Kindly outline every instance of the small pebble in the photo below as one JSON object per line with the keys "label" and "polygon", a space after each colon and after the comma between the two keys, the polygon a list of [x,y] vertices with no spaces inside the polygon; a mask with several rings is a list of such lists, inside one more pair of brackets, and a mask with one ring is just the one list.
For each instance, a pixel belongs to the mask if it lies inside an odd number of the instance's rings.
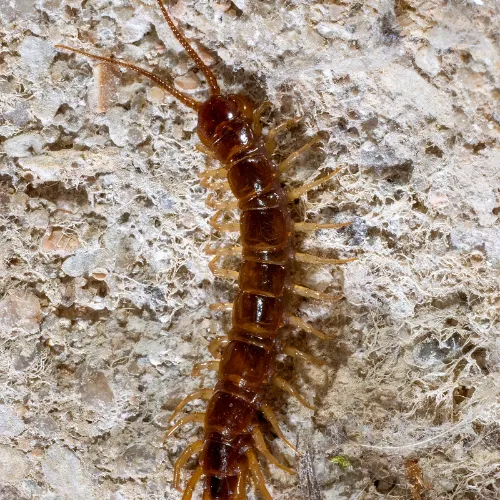
{"label": "small pebble", "polygon": [[190,71],[185,74],[175,78],[174,81],[176,87],[182,90],[194,90],[200,87],[200,81],[197,77],[194,72]]}
{"label": "small pebble", "polygon": [[165,91],[162,89],[158,87],[152,87],[149,91],[150,98],[152,102],[156,104],[160,104],[164,102],[165,95]]}
{"label": "small pebble", "polygon": [[108,274],[108,271],[104,268],[96,268],[91,272],[91,276],[95,279],[99,281],[103,281],[107,278]]}

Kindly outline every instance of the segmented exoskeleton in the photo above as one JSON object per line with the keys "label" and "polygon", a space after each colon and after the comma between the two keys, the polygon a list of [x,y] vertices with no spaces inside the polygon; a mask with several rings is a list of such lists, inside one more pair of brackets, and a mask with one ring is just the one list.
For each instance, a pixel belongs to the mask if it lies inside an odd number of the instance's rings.
{"label": "segmented exoskeleton", "polygon": [[[161,0],[157,0],[164,16],[172,31],[206,77],[211,93],[210,97],[202,103],[179,91],[149,72],[132,64],[60,45],[57,47],[136,71],[152,80],[198,114],[198,135],[205,152],[220,162],[223,167],[202,173],[204,186],[211,187],[210,179],[228,179],[222,189],[230,190],[237,199],[236,203],[218,202],[209,197],[209,204],[219,209],[211,224],[219,231],[240,230],[241,246],[216,250],[210,267],[216,276],[238,279],[238,291],[233,304],[214,304],[211,310],[232,310],[232,327],[226,337],[216,339],[209,348],[218,360],[197,364],[193,371],[197,374],[202,368],[217,369],[218,382],[214,389],[202,389],[184,398],[174,411],[171,421],[175,419],[187,404],[196,399],[208,399],[206,413],[191,413],[178,420],[168,432],[166,438],[188,421],[204,423],[204,438],[192,444],[179,456],[174,468],[174,484],[179,489],[181,468],[193,454],[200,453],[199,464],[184,490],[183,500],[191,499],[197,482],[204,475],[203,500],[242,500],[246,498],[247,477],[250,473],[265,499],[271,499],[256,457],[256,450],[282,470],[294,473],[293,469],[280,464],[268,450],[258,422],[259,415],[263,415],[289,447],[296,451],[280,430],[273,412],[264,401],[270,384],[274,384],[296,397],[307,407],[312,408],[303,397],[284,380],[275,374],[275,362],[278,354],[282,353],[318,364],[323,363],[279,341],[279,330],[287,323],[324,339],[328,336],[287,312],[287,305],[293,293],[307,297],[332,300],[339,299],[292,283],[291,272],[294,260],[316,263],[339,264],[354,260],[324,259],[294,252],[291,239],[294,230],[313,230],[321,228],[340,228],[349,224],[293,224],[288,203],[332,177],[338,170],[311,184],[287,191],[280,183],[280,173],[286,171],[297,156],[296,152],[278,166],[271,159],[276,133],[297,120],[292,120],[262,136],[260,117],[268,102],[256,108],[242,95],[222,95],[215,77],[173,23]],[[239,272],[218,267],[218,258],[228,255],[241,255],[242,263]],[[220,211],[237,208],[241,211],[239,227],[219,222]],[[299,150],[299,154],[319,141],[317,137]]]}

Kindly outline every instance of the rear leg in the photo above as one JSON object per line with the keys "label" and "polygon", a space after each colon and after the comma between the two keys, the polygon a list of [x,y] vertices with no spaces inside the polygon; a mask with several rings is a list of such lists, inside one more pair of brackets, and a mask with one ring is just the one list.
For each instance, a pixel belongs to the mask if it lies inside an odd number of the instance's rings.
{"label": "rear leg", "polygon": [[253,117],[253,129],[256,135],[260,136],[262,133],[262,126],[261,121],[262,115],[265,111],[267,109],[271,107],[272,107],[272,103],[268,101],[264,101],[255,111]]}
{"label": "rear leg", "polygon": [[236,495],[235,500],[247,500],[246,490],[246,486],[248,478],[248,471],[246,465],[245,467],[241,466],[241,470],[238,476],[238,480],[236,488]]}
{"label": "rear leg", "polygon": [[218,266],[218,261],[221,256],[217,255],[209,262],[209,268],[212,273],[217,277],[230,279],[237,280],[239,276],[239,272],[237,271],[224,268]]}
{"label": "rear leg", "polygon": [[233,303],[228,302],[226,303],[216,303],[210,304],[209,309],[210,311],[215,312],[228,312],[232,311],[233,305]]}
{"label": "rear leg", "polygon": [[218,210],[233,210],[238,208],[238,201],[221,201],[216,199],[213,193],[210,193],[206,200],[205,204],[209,207]]}
{"label": "rear leg", "polygon": [[222,210],[218,210],[212,217],[208,223],[216,230],[220,232],[240,232],[240,223],[223,223],[219,222],[222,214]]}
{"label": "rear leg", "polygon": [[343,166],[336,169],[324,177],[313,182],[302,186],[301,187],[292,189],[288,191],[288,198],[290,202],[300,197],[301,195],[326,182],[336,175],[343,168]]}

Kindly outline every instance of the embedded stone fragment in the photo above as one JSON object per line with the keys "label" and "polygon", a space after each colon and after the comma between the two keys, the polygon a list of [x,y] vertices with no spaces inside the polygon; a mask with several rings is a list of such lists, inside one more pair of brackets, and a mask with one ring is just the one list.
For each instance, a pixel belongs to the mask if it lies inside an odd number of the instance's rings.
{"label": "embedded stone fragment", "polygon": [[38,37],[31,36],[27,36],[20,45],[19,50],[21,57],[21,66],[28,75],[35,79],[37,79],[47,74],[50,65],[56,54],[56,50],[51,42]]}
{"label": "embedded stone fragment", "polygon": [[72,253],[81,246],[80,242],[76,236],[67,233],[63,230],[59,229],[53,229],[43,237],[41,245],[42,250],[46,252],[63,256],[66,256]]}
{"label": "embedded stone fragment", "polygon": [[65,500],[93,500],[97,498],[95,494],[89,473],[83,468],[79,458],[72,451],[65,447],[56,444],[49,447],[42,460],[42,469],[46,480],[53,489]]}
{"label": "embedded stone fragment", "polygon": [[39,299],[31,293],[18,291],[9,293],[0,303],[0,332],[7,336],[12,331],[21,331],[25,333],[32,333],[37,332],[42,318]]}
{"label": "embedded stone fragment", "polygon": [[82,402],[88,406],[97,410],[106,408],[114,401],[114,395],[106,376],[102,371],[90,372],[85,371],[82,376],[80,388]]}
{"label": "embedded stone fragment", "polygon": [[0,405],[0,435],[8,438],[12,438],[18,436],[24,431],[25,427],[24,423],[14,411],[13,409],[6,405]]}
{"label": "embedded stone fragment", "polygon": [[38,154],[41,153],[45,142],[40,134],[32,133],[27,133],[23,134],[20,134],[11,138],[6,140],[3,145],[6,154],[11,157],[16,158],[23,158],[31,156],[33,152]]}
{"label": "embedded stone fragment", "polygon": [[15,483],[20,481],[28,474],[28,463],[24,453],[10,446],[4,445],[0,445],[0,477],[4,482],[11,483]]}
{"label": "embedded stone fragment", "polygon": [[107,269],[113,267],[114,256],[112,252],[106,249],[96,249],[94,250],[79,250],[72,256],[65,260],[62,266],[62,270],[69,276],[75,277],[87,275],[93,270],[99,267],[103,267]]}

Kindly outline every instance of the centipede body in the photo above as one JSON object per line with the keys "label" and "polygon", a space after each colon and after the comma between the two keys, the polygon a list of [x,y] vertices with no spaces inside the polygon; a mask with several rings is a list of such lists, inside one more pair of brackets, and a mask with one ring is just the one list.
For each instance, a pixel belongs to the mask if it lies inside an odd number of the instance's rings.
{"label": "centipede body", "polygon": [[[263,136],[259,118],[266,105],[255,106],[242,94],[223,95],[215,77],[174,24],[162,2],[158,0],[158,4],[171,30],[204,75],[210,90],[210,97],[202,103],[181,92],[152,73],[129,63],[61,45],[59,48],[76,52],[101,61],[131,69],[152,80],[198,114],[197,134],[205,151],[220,162],[220,169],[203,173],[205,185],[211,187],[214,178],[222,178],[237,202],[208,201],[219,211],[211,221],[217,231],[239,229],[241,246],[215,250],[211,268],[216,276],[236,279],[238,288],[233,304],[214,305],[213,310],[232,310],[232,326],[227,335],[212,345],[211,352],[220,359],[196,365],[195,373],[205,368],[217,370],[218,382],[214,388],[201,389],[183,399],[170,419],[174,421],[190,402],[196,399],[208,400],[205,413],[190,413],[177,420],[165,436],[169,437],[183,424],[198,422],[204,425],[203,438],[190,445],[177,460],[174,471],[174,484],[180,489],[180,469],[193,454],[199,454],[198,465],[183,491],[183,500],[191,499],[198,481],[203,477],[203,500],[242,500],[246,498],[246,486],[250,475],[264,498],[271,499],[256,454],[261,454],[277,467],[294,474],[294,469],[280,463],[269,451],[258,418],[264,416],[291,449],[297,451],[280,430],[273,412],[265,400],[272,384],[294,396],[307,407],[314,409],[305,398],[276,372],[276,359],[280,353],[322,365],[319,361],[286,344],[281,337],[283,327],[290,325],[322,338],[326,335],[289,312],[290,298],[295,294],[314,299],[336,300],[341,297],[332,297],[292,282],[292,270],[295,260],[323,264],[342,264],[352,260],[321,259],[294,252],[292,241],[294,230],[313,230],[323,227],[337,229],[347,224],[293,224],[289,203],[334,176],[337,170],[320,180],[289,191],[281,183],[280,175],[297,156],[292,156],[278,166],[271,157],[280,127]],[[240,212],[239,228],[218,222],[218,214],[236,207]],[[229,255],[241,255],[241,266],[238,272],[219,266],[220,258]],[[315,137],[308,148],[318,142]]]}

